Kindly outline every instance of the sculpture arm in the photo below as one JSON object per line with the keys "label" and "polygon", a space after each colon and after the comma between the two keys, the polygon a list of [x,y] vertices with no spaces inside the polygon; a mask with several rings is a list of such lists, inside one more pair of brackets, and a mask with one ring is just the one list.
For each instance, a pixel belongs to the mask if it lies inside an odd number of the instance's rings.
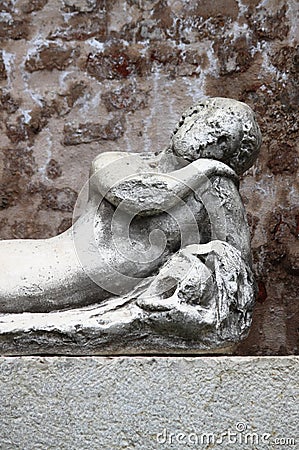
{"label": "sculpture arm", "polygon": [[[214,226],[214,234],[211,241],[205,244],[191,244],[174,254],[163,267],[144,293],[137,299],[137,305],[148,313],[161,314],[158,330],[168,330],[169,326],[180,328],[183,316],[193,318],[188,325],[188,330],[196,329],[193,322],[194,317],[205,327],[211,326],[218,330],[220,340],[227,339],[227,323],[230,323],[230,332],[232,336],[235,331],[239,335],[245,335],[250,324],[252,307],[254,303],[255,287],[251,265],[249,233],[243,205],[237,188],[232,180],[225,178],[215,177],[211,181],[214,189],[207,193],[209,201],[213,203],[213,196],[217,196],[221,201],[223,210],[218,217],[225,218],[225,223]],[[215,219],[218,207],[209,211],[211,220]]]}
{"label": "sculpture arm", "polygon": [[115,159],[112,164],[103,166],[101,162],[98,166],[98,170],[94,175],[94,179],[92,182],[93,189],[96,188],[98,192],[116,207],[138,214],[145,215],[153,215],[171,208],[177,205],[179,201],[197,189],[206,179],[215,175],[224,176],[232,179],[237,182],[238,178],[234,171],[225,164],[216,160],[204,159],[197,160],[180,169],[165,173],[154,172],[149,170],[146,164],[142,168],[142,161],[137,155],[136,162],[136,167],[131,163],[132,159],[132,155],[126,160],[122,154],[117,162]]}
{"label": "sculpture arm", "polygon": [[211,240],[218,240],[227,242],[240,251],[242,256],[245,261],[251,263],[250,235],[247,220],[246,213],[238,188],[232,179],[225,177],[213,176],[210,180],[210,189],[206,190],[202,195],[202,200],[207,210],[212,229],[212,235]]}

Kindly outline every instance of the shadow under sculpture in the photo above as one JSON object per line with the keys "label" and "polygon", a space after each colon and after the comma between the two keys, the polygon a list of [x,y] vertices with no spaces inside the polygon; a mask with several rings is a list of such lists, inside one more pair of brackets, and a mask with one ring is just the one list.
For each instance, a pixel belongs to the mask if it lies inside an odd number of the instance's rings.
{"label": "shadow under sculpture", "polygon": [[[9,240],[0,242],[1,267],[0,275],[0,354],[114,354],[171,353],[228,353],[249,331],[255,294],[255,285],[252,273],[249,233],[244,208],[238,190],[238,176],[247,170],[256,159],[261,143],[261,135],[252,110],[244,103],[224,98],[210,98],[198,102],[183,114],[172,135],[170,145],[159,153],[137,153],[112,152],[100,154],[93,162],[88,187],[88,197],[83,210],[70,229],[58,236],[43,240]],[[84,196],[84,188],[79,199]]]}

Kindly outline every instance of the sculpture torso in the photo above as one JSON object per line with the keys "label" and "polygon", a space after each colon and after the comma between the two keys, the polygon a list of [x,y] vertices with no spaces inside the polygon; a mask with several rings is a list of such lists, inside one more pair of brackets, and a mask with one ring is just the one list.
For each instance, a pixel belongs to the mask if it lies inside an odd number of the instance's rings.
{"label": "sculpture torso", "polygon": [[[216,338],[218,348],[223,340],[236,339],[248,330],[254,297],[254,282],[252,278],[249,235],[244,209],[238,190],[238,177],[233,169],[240,172],[246,169],[257,153],[260,143],[259,132],[251,111],[246,105],[227,99],[212,99],[200,103],[185,114],[174,134],[172,144],[160,154],[126,154],[119,152],[102,154],[93,161],[89,185],[89,199],[84,212],[68,231],[51,239],[4,241],[0,242],[1,259],[0,276],[0,314],[8,314],[30,312],[30,324],[42,319],[41,313],[56,311],[47,317],[47,324],[56,318],[71,323],[80,311],[83,318],[89,310],[79,309],[92,304],[98,310],[97,326],[105,335],[107,329],[125,333],[136,322],[155,333],[180,336],[195,341],[199,340],[207,349]],[[213,114],[217,120],[217,127],[211,127]],[[222,161],[231,161],[232,168]],[[223,127],[218,125],[223,118]]]}

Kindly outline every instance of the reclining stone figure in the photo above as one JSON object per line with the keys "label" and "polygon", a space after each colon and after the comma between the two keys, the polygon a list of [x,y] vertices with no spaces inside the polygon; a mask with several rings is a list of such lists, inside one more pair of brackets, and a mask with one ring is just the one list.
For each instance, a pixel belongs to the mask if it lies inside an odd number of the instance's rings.
{"label": "reclining stone figure", "polygon": [[6,353],[109,353],[163,353],[180,351],[217,352],[225,351],[248,333],[254,301],[255,285],[252,273],[249,234],[244,208],[238,191],[238,176],[248,169],[257,157],[261,142],[261,135],[252,110],[245,103],[223,98],[210,98],[199,102],[187,110],[175,128],[169,146],[161,152],[151,154],[114,152],[100,154],[93,162],[89,182],[89,197],[84,211],[69,230],[51,239],[1,241],[0,304],[0,345]]}

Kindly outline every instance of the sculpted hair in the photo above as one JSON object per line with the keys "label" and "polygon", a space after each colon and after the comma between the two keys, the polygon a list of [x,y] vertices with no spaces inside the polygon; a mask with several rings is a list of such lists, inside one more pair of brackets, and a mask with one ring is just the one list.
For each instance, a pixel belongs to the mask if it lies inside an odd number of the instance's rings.
{"label": "sculpted hair", "polygon": [[241,102],[235,100],[218,97],[219,98],[210,98],[200,101],[188,109],[182,116],[175,128],[172,136],[171,151],[177,156],[184,158],[191,162],[199,158],[205,158],[216,159],[225,163],[232,168],[239,174],[245,172],[254,162],[258,154],[261,144],[261,133],[254,114],[249,106]]}

